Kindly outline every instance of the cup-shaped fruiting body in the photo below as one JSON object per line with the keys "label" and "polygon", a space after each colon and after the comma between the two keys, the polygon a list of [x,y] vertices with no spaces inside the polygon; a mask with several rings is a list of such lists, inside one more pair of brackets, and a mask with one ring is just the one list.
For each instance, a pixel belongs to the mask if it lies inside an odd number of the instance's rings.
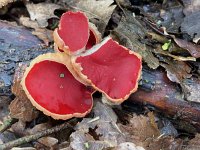
{"label": "cup-shaped fruiting body", "polygon": [[105,94],[107,98],[111,101],[115,103],[120,103],[127,99],[130,95],[132,93],[136,91],[138,86],[138,82],[140,78],[142,66],[142,61],[140,55],[120,45],[109,37],[104,39],[101,43],[95,46],[91,49],[80,55],[72,57],[72,64],[74,68],[81,78],[81,79],[86,81],[87,83],[91,85],[97,90]]}
{"label": "cup-shaped fruiting body", "polygon": [[87,44],[87,42],[89,38],[89,23],[88,19],[83,12],[74,12],[68,11],[62,15],[60,21],[59,26],[54,32],[54,40],[58,47],[60,49],[69,54],[75,54],[84,50]]}
{"label": "cup-shaped fruiting body", "polygon": [[[56,52],[64,52],[71,55],[75,55],[80,53],[84,51],[85,50],[89,49],[100,42],[101,40],[101,35],[96,26],[93,24],[89,22],[86,23],[87,19],[86,19],[84,14],[80,12],[72,13],[74,12],[68,12],[63,14],[60,21],[59,28],[54,31],[54,35],[53,33],[55,43],[54,44],[54,48]],[[80,34],[79,30],[83,31],[81,33],[83,34]],[[77,25],[80,24],[83,22],[83,25]],[[77,18],[75,19],[75,17],[73,16],[77,16]],[[72,40],[73,36],[75,38]],[[79,19],[79,21],[75,20]],[[67,22],[71,21],[70,22],[70,23]],[[86,25],[87,23],[88,25],[88,26]],[[75,29],[78,28],[77,30]],[[70,29],[71,27],[71,31]]]}
{"label": "cup-shaped fruiting body", "polygon": [[34,59],[26,70],[23,78],[21,83],[26,94],[34,106],[45,114],[50,116],[55,119],[61,119],[65,120],[74,117],[83,117],[91,111],[93,103],[92,96],[93,90],[88,89],[85,85],[76,80],[68,68],[70,62],[68,57],[68,55],[60,53],[46,53],[48,54],[41,55]]}

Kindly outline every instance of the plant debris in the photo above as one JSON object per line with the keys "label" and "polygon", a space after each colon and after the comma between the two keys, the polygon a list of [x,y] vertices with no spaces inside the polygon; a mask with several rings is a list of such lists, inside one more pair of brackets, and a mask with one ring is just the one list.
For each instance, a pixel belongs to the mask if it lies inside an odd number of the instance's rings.
{"label": "plant debris", "polygon": [[[145,150],[196,150],[200,149],[199,139],[200,135],[200,49],[199,43],[200,35],[200,0],[179,0],[175,1],[161,0],[157,1],[151,0],[47,0],[0,0],[0,108],[0,149],[12,149],[33,150],[37,149],[86,150]],[[20,83],[25,69],[33,59],[44,53],[66,56],[62,64],[67,66],[77,81],[85,84],[85,89],[91,92],[94,103],[90,110],[84,118],[73,118],[68,121],[56,120],[46,115],[35,108],[25,94]],[[109,83],[116,83],[116,78],[111,79],[107,78],[108,74],[114,77],[118,76],[123,79],[117,86],[124,85],[119,91],[123,93],[134,81],[126,82],[127,78],[122,78],[130,75],[132,64],[128,61],[123,59],[124,54],[110,48],[105,52],[97,50],[101,47],[114,45],[107,43],[111,38],[130,50],[130,53],[139,53],[142,58],[142,69],[141,78],[138,77],[138,87],[136,92],[126,97],[127,101],[115,103],[101,93],[95,91],[102,91],[90,81],[93,77],[98,78],[97,85],[101,85],[103,80],[106,80],[105,89],[108,94],[115,87]],[[60,100],[67,97],[73,93],[74,97],[78,96],[73,84],[66,84],[70,92],[64,88],[63,82],[59,82],[59,89],[65,91]],[[85,18],[85,22],[75,18],[77,25],[62,20],[67,11],[71,14],[80,14]],[[45,82],[55,69],[48,68],[51,73],[45,72],[45,78],[37,76],[31,86],[36,85],[43,86],[52,82]],[[47,102],[47,107],[55,101],[46,95],[54,94],[59,95],[59,90],[53,90],[43,97]],[[55,81],[60,81],[69,77],[62,71],[57,73]],[[51,88],[49,84],[47,89],[35,88],[42,94]],[[65,54],[75,45],[75,53]],[[82,61],[89,60],[95,65],[86,64]],[[72,99],[67,107],[70,108],[75,103]],[[50,57],[58,62],[60,57]],[[42,69],[40,66],[37,70],[41,73]],[[79,46],[80,40],[85,41]],[[58,36],[55,38],[55,28]],[[127,65],[122,65],[122,59]],[[86,74],[86,70],[90,72],[90,75]],[[119,94],[118,90],[114,95]],[[91,59],[86,59],[87,55]],[[49,62],[44,57],[44,61]],[[112,61],[107,61],[108,57]]]}
{"label": "plant debris", "polygon": [[31,3],[27,3],[26,6],[28,11],[30,15],[30,19],[33,21],[37,21],[37,22],[39,26],[39,27],[43,28],[48,26],[48,19],[53,18],[58,18],[54,13],[54,12],[56,9],[60,9],[62,7],[56,4],[50,3],[41,3],[35,4]]}
{"label": "plant debris", "polygon": [[60,0],[62,1],[60,2],[65,4],[72,9],[81,11],[85,12],[88,18],[95,24],[96,24],[100,32],[103,34],[108,23],[114,10],[116,7],[116,5],[112,5],[114,2],[114,0],[83,0],[85,1],[76,0],[70,1],[72,0]]}

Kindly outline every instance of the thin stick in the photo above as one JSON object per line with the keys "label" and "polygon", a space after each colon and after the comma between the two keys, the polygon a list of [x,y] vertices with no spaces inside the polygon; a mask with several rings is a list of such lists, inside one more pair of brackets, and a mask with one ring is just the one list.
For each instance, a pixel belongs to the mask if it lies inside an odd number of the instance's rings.
{"label": "thin stick", "polygon": [[0,150],[9,149],[13,147],[15,147],[29,142],[34,141],[44,136],[46,136],[59,131],[63,130],[67,128],[73,128],[73,126],[69,124],[78,120],[75,118],[71,120],[60,125],[54,127],[50,129],[45,130],[35,134],[23,137],[18,139],[4,144],[0,144]]}
{"label": "thin stick", "polygon": [[15,123],[16,121],[17,123],[17,119],[12,118],[8,118],[10,119],[5,120],[1,126],[0,124],[0,133],[2,133],[6,130],[11,127],[11,125]]}

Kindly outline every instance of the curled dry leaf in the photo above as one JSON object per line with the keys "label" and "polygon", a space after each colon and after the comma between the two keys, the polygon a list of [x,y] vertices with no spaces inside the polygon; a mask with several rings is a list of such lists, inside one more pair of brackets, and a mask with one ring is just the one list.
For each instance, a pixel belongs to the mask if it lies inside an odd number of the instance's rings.
{"label": "curled dry leaf", "polygon": [[89,19],[98,19],[96,23],[94,22],[97,26],[100,32],[101,33],[103,34],[106,27],[116,6],[117,5],[112,5],[114,2],[114,0],[82,0],[84,1],[76,0],[72,0],[74,1],[68,0],[63,0],[61,1],[71,8],[76,10],[85,12],[85,13]]}
{"label": "curled dry leaf", "polygon": [[50,3],[41,3],[35,4],[31,3],[27,3],[26,6],[28,11],[30,15],[31,20],[34,21],[36,20],[39,26],[39,27],[43,27],[43,28],[48,26],[48,19],[53,18],[58,18],[58,17],[54,15],[54,11],[57,9],[61,8],[62,7],[56,4]]}

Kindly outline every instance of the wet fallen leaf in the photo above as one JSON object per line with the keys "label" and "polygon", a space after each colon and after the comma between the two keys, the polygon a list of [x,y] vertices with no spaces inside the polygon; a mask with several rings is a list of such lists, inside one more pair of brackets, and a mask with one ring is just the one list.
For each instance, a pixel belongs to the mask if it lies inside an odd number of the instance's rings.
{"label": "wet fallen leaf", "polygon": [[193,75],[189,73],[191,72],[191,70],[190,66],[185,62],[181,61],[177,61],[168,59],[166,58],[162,58],[164,59],[164,63],[161,63],[161,66],[165,68],[167,72],[167,76],[172,82],[181,83],[184,79],[189,78]]}
{"label": "wet fallen leaf", "polygon": [[17,0],[1,0],[0,3],[0,8],[2,8],[2,7],[7,5],[8,4],[13,2]]}
{"label": "wet fallen leaf", "polygon": [[117,121],[117,117],[113,110],[108,106],[99,102],[97,102],[93,110],[94,114],[94,118],[84,118],[75,128],[75,132],[71,134],[70,139],[70,147],[76,150],[85,150],[87,146],[88,148],[92,150],[96,149],[101,150],[106,148],[110,148],[115,147],[119,144],[125,142],[125,138],[124,136],[119,129],[116,123]]}
{"label": "wet fallen leaf", "polygon": [[198,20],[199,20],[199,16],[200,12],[199,13],[200,5],[200,1],[198,0],[182,0],[183,3],[185,8],[184,7],[183,13],[184,11],[185,16],[184,20],[181,25],[181,31],[184,32],[188,33],[191,37],[192,39],[193,37],[193,42],[197,43],[199,41],[200,37],[200,32],[199,30],[200,24]]}
{"label": "wet fallen leaf", "polygon": [[182,0],[183,3],[185,8],[184,9],[184,13],[186,16],[198,11],[199,11],[200,7],[200,1],[198,0]]}
{"label": "wet fallen leaf", "polygon": [[155,69],[159,66],[159,62],[157,58],[155,57],[154,56],[151,51],[151,48],[146,46],[145,44],[141,43],[141,40],[144,39],[146,32],[145,28],[134,18],[131,12],[127,11],[126,16],[125,18],[123,15],[121,22],[119,23],[117,29],[116,27],[112,33],[113,34],[118,37],[120,41],[124,41],[123,42],[122,44],[134,51],[140,54],[149,67]]}
{"label": "wet fallen leaf", "polygon": [[95,22],[94,22],[97,26],[100,32],[101,33],[103,34],[107,25],[116,6],[117,5],[112,5],[114,2],[114,0],[72,0],[74,1],[68,0],[62,0],[60,1],[64,3],[68,6],[73,9],[85,12],[89,19],[95,19]]}
{"label": "wet fallen leaf", "polygon": [[185,98],[189,101],[198,102],[199,104],[200,100],[200,80],[197,78],[191,78],[190,80],[186,79],[181,83],[181,85]]}
{"label": "wet fallen leaf", "polygon": [[140,146],[145,147],[143,148],[148,147],[149,144],[156,138],[160,135],[160,133],[157,126],[156,127],[154,122],[152,125],[151,118],[140,115],[141,116],[134,115],[134,116],[130,118],[129,124],[123,125],[119,125],[119,126],[122,131],[122,133],[126,133],[126,139],[127,139],[132,142],[135,143]]}
{"label": "wet fallen leaf", "polygon": [[27,3],[26,6],[28,11],[30,15],[31,20],[34,21],[36,20],[40,28],[41,27],[47,27],[48,25],[48,19],[53,18],[58,18],[58,17],[54,15],[54,11],[57,9],[61,8],[61,6],[56,4],[51,3],[47,3],[43,2],[45,3],[32,4],[34,3]]}

